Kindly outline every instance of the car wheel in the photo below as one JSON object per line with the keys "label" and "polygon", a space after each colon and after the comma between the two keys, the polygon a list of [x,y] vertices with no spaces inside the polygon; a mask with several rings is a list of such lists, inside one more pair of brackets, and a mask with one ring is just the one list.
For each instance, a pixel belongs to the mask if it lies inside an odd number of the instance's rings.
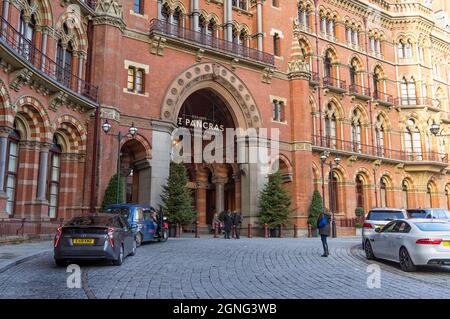
{"label": "car wheel", "polygon": [[415,269],[417,269],[412,260],[406,248],[405,247],[401,247],[399,253],[399,258],[401,269],[406,272],[412,272],[417,270]]}
{"label": "car wheel", "polygon": [[161,234],[161,238],[159,238],[159,242],[166,242],[168,238],[168,230],[166,229],[164,229]]}
{"label": "car wheel", "polygon": [[117,259],[113,260],[113,265],[118,266],[119,266],[123,263],[124,255],[124,249],[122,244],[120,247],[120,249],[119,254]]}
{"label": "car wheel", "polygon": [[136,236],[136,245],[137,247],[141,246],[143,237],[141,233],[138,233]]}
{"label": "car wheel", "polygon": [[364,245],[364,249],[366,256],[367,259],[369,260],[376,259],[375,254],[374,256],[373,250],[372,248],[369,240],[367,240]]}
{"label": "car wheel", "polygon": [[55,264],[59,267],[65,267],[67,265],[67,261],[63,259],[55,259]]}
{"label": "car wheel", "polygon": [[134,256],[136,253],[137,244],[136,239],[134,242],[133,240],[133,244],[132,253],[131,251],[130,256]]}

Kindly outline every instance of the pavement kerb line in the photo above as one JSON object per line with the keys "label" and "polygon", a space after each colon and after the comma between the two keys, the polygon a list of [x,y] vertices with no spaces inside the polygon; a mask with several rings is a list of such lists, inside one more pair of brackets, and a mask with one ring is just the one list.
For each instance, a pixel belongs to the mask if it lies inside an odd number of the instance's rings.
{"label": "pavement kerb line", "polygon": [[0,273],[2,273],[6,271],[11,268],[35,258],[39,257],[51,251],[51,249],[47,250],[31,254],[18,259],[1,268],[0,269]]}

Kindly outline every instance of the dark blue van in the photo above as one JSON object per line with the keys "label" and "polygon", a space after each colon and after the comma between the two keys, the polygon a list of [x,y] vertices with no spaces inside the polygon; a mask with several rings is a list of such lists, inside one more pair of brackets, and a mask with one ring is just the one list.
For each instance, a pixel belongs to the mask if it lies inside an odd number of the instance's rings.
{"label": "dark blue van", "polygon": [[137,234],[136,235],[136,240],[137,246],[140,246],[142,242],[155,240],[156,225],[151,217],[151,213],[156,210],[152,206],[143,204],[114,204],[108,206],[105,212],[113,214],[119,214],[123,216],[133,228],[135,224]]}

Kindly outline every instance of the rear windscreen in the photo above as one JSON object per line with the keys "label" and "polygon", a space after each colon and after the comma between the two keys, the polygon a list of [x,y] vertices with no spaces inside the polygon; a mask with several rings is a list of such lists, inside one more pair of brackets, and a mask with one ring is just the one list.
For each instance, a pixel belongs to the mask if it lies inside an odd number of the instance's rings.
{"label": "rear windscreen", "polygon": [[431,212],[423,210],[408,210],[408,214],[410,218],[431,218],[432,216]]}
{"label": "rear windscreen", "polygon": [[106,209],[106,213],[113,214],[119,214],[126,220],[128,220],[130,213],[130,209],[128,208],[114,207],[116,208],[108,208]]}
{"label": "rear windscreen", "polygon": [[69,221],[66,225],[67,226],[113,226],[114,221],[112,217],[108,216],[94,216],[90,215],[92,216],[81,216],[75,217]]}
{"label": "rear windscreen", "polygon": [[434,223],[431,222],[427,223],[415,223],[416,226],[422,231],[450,231],[450,224],[446,223]]}
{"label": "rear windscreen", "polygon": [[367,220],[384,221],[399,219],[403,219],[404,217],[403,213],[399,211],[370,211],[367,217]]}

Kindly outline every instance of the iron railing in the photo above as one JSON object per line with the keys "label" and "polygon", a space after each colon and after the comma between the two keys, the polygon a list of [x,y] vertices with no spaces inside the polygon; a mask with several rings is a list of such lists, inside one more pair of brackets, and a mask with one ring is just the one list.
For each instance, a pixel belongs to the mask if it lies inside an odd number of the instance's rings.
{"label": "iron railing", "polygon": [[349,87],[349,93],[351,94],[355,94],[363,96],[367,96],[370,97],[370,89],[366,87],[359,85],[355,84],[351,84]]}
{"label": "iron railing", "polygon": [[169,22],[156,19],[152,19],[150,22],[150,33],[157,32],[201,45],[220,51],[240,56],[249,59],[255,60],[264,63],[274,65],[275,61],[274,56],[271,54],[239,44],[227,41],[214,36],[208,35],[200,32],[185,28],[169,23]]}
{"label": "iron railing", "polygon": [[26,38],[5,20],[0,16],[0,41],[4,44],[31,67],[36,71],[56,81],[64,86],[68,89],[77,93],[85,97],[94,102],[98,102],[98,87],[91,84],[83,80],[66,69],[52,60],[52,59],[36,48],[34,44]]}
{"label": "iron railing", "polygon": [[362,154],[377,157],[381,157],[394,160],[403,161],[412,161],[410,162],[425,161],[438,162],[446,164],[448,163],[448,155],[446,154],[431,151],[415,152],[411,152],[400,150],[389,149],[381,146],[374,146],[356,142],[344,140],[323,136],[313,135],[312,138],[314,146],[349,152]]}
{"label": "iron railing", "polygon": [[64,219],[54,220],[40,220],[42,219],[32,220],[24,218],[11,218],[9,219],[0,219],[0,238],[11,237],[15,236],[20,237],[42,235],[52,235],[56,233],[56,228],[63,223]]}
{"label": "iron railing", "polygon": [[392,95],[382,92],[376,91],[374,92],[373,93],[373,98],[376,100],[387,103],[392,104],[394,104],[394,99]]}
{"label": "iron railing", "polygon": [[329,76],[325,76],[323,79],[323,83],[325,87],[331,87],[338,88],[344,90],[346,90],[346,81],[342,80]]}
{"label": "iron railing", "polygon": [[399,106],[413,106],[424,105],[433,106],[433,99],[426,97],[400,97],[395,99],[395,104]]}

